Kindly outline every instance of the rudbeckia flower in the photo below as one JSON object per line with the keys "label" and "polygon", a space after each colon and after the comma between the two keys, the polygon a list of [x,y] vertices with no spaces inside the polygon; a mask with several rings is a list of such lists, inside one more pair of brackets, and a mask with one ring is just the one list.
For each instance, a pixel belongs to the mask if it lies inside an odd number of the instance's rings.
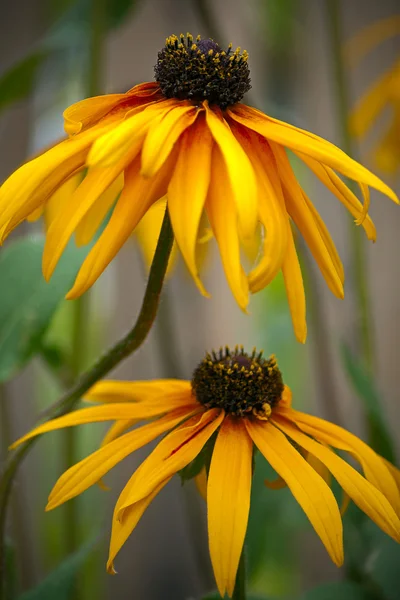
{"label": "rudbeckia flower", "polygon": [[[400,164],[400,61],[398,60],[380,76],[362,96],[354,108],[350,117],[350,125],[353,135],[361,140],[371,132],[384,111],[390,114],[384,134],[373,148],[372,158],[377,167],[387,173],[393,175],[399,170]],[[400,17],[392,17],[373,24],[354,37],[350,42],[347,49],[347,53],[353,64],[363,58],[379,44],[390,38],[400,34]]]}
{"label": "rudbeckia flower", "polygon": [[[18,441],[15,445],[42,433],[74,425],[104,421],[114,421],[100,449],[67,470],[59,479],[50,493],[47,510],[53,509],[100,481],[109,470],[130,454],[161,435],[167,433],[128,481],[117,501],[114,512],[107,570],[114,574],[114,560],[150,503],[175,474],[202,457],[208,472],[206,493],[208,514],[209,548],[217,586],[221,596],[232,595],[249,517],[253,454],[256,447],[278,474],[278,480],[267,485],[276,488],[287,485],[307,516],[335,564],[341,566],[343,559],[342,521],[337,502],[327,482],[326,472],[330,472],[348,496],[389,536],[400,542],[400,512],[399,472],[359,439],[341,427],[292,408],[291,391],[284,384],[274,356],[267,360],[254,350],[250,355],[238,347],[208,354],[195,370],[191,381],[163,380],[130,382],[116,381],[99,382],[89,391],[87,399],[99,405],[81,409],[41,425]],[[336,453],[336,448],[360,463],[364,476]],[[134,425],[142,421],[148,422],[128,431]]]}
{"label": "rudbeckia flower", "polygon": [[[48,230],[43,257],[43,272],[46,279],[50,278],[71,236],[85,218],[97,224],[104,213],[103,193],[119,178],[123,177],[123,188],[106,227],[86,258],[67,297],[76,299],[95,282],[153,204],[165,196],[176,241],[191,274],[202,293],[207,294],[199,277],[195,251],[200,221],[205,212],[218,246],[227,280],[240,307],[246,310],[250,293],[260,291],[282,270],[297,338],[304,343],[306,335],[305,301],[302,277],[290,224],[292,220],[301,232],[332,292],[343,298],[343,266],[324,223],[295,177],[286,150],[292,150],[346,207],[366,232],[369,239],[375,240],[375,228],[368,214],[370,185],[398,202],[397,197],[383,182],[332,144],[315,135],[273,118],[240,102],[250,85],[247,51],[222,50],[213,40],[195,40],[189,35],[168,38],[155,67],[155,82],[138,85],[126,93],[105,95],[77,102],[65,111],[65,130],[70,137],[18,169],[0,188],[0,236],[3,240],[16,226],[43,205],[60,186],[78,172],[85,173],[81,184]],[[241,261],[241,243],[253,239],[257,226],[263,230],[259,261],[247,275]],[[358,182],[364,197],[364,207],[338,175],[336,171]]]}

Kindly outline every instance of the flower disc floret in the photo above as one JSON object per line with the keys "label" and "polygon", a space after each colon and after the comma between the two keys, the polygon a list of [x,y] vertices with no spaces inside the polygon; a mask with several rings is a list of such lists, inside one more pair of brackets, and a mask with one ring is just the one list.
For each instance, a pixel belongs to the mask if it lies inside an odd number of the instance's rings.
{"label": "flower disc floret", "polygon": [[239,417],[252,415],[262,420],[267,420],[271,413],[273,407],[277,405],[281,398],[284,387],[281,373],[278,367],[274,356],[266,359],[254,349],[251,355],[245,353],[242,347],[237,347],[232,351],[227,347],[217,352],[207,353],[204,359],[195,370],[192,379],[192,390],[197,400],[207,408],[223,408],[226,413]]}
{"label": "flower disc floret", "polygon": [[155,78],[159,85],[164,96],[168,98],[187,99],[201,102],[207,100],[211,105],[216,104],[223,109],[240,101],[250,88],[250,73],[248,65],[248,55],[246,51],[241,52],[240,47],[233,51],[231,43],[226,51],[222,50],[218,44],[210,39],[203,40],[198,36],[195,43],[191,34],[187,34],[186,38],[182,33],[179,38],[173,35],[166,39],[166,45],[158,54],[158,59],[155,69]]}

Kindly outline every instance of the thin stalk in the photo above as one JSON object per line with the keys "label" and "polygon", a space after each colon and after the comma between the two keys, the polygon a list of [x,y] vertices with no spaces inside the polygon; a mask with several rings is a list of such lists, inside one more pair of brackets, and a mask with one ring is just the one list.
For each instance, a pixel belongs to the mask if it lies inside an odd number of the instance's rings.
{"label": "thin stalk", "polygon": [[[141,309],[135,324],[131,331],[118,342],[87,371],[81,376],[76,384],[57,402],[47,411],[48,419],[58,417],[71,411],[85,392],[126,358],[139,348],[145,340],[152,326],[156,316],[163,284],[173,243],[173,232],[168,212],[166,211],[151,268]],[[4,581],[5,558],[4,547],[5,520],[9,498],[15,476],[23,459],[38,438],[32,438],[19,447],[11,457],[6,466],[0,482],[0,582]],[[0,584],[0,600],[5,600],[4,587]]]}
{"label": "thin stalk", "polygon": [[[367,264],[365,250],[365,240],[360,234],[352,219],[349,220],[349,236],[351,244],[357,311],[359,315],[358,332],[358,338],[364,362],[370,374],[374,372],[375,363],[374,356],[373,331],[371,327],[372,319],[372,313],[368,290]],[[351,156],[354,156],[353,146],[348,123],[350,108],[343,56],[343,40],[341,22],[340,0],[326,0],[327,19],[336,87],[336,105],[338,116],[338,124],[341,136],[341,144],[345,152]]]}
{"label": "thin stalk", "polygon": [[247,596],[246,587],[246,565],[245,548],[243,545],[242,553],[241,555],[237,572],[235,586],[232,598],[232,600],[246,600]]}

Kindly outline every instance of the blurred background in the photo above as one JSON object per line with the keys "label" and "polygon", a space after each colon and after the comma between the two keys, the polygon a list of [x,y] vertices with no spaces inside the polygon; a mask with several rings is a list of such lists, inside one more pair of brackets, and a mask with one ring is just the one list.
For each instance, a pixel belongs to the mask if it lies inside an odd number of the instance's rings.
{"label": "blurred background", "polygon": [[[338,16],[343,43],[374,22],[399,15],[398,0],[335,2],[313,0],[132,0],[2,0],[0,14],[0,182],[31,155],[63,136],[62,112],[69,104],[90,95],[95,76],[103,93],[122,92],[136,84],[153,79],[153,67],[167,35],[186,31],[249,50],[252,88],[245,101],[271,115],[311,131],[344,147],[337,83],[337,66],[332,44],[332,19]],[[111,376],[126,379],[173,377],[188,378],[206,350],[238,344],[276,354],[287,384],[293,388],[295,406],[339,423],[360,436],[367,438],[368,390],[379,397],[381,416],[395,439],[400,417],[399,389],[400,283],[399,242],[400,210],[373,190],[370,212],[378,230],[378,243],[365,246],[373,341],[373,379],[360,379],[358,364],[348,356],[363,357],[355,332],[359,319],[351,228],[355,227],[343,206],[307,172],[298,171],[298,176],[329,228],[347,272],[344,301],[333,298],[306,252],[301,255],[308,286],[308,340],[305,347],[295,341],[281,278],[251,300],[249,317],[241,313],[229,292],[214,242],[209,242],[203,265],[203,279],[213,298],[201,297],[178,256],[168,279],[156,324],[141,350],[121,365]],[[214,586],[207,550],[205,506],[191,482],[182,486],[176,477],[154,501],[117,559],[118,577],[106,576],[105,566],[112,509],[123,484],[149,450],[145,449],[128,458],[107,477],[108,493],[95,487],[73,502],[78,519],[78,540],[91,546],[79,565],[79,599],[189,600],[197,598]],[[271,475],[262,463],[257,465],[248,537],[249,567],[253,591],[274,598],[299,598],[316,585],[341,579],[345,575],[330,563],[329,557],[287,490],[265,490],[262,479]],[[10,509],[8,534],[14,545],[16,592],[33,588],[65,558],[67,533],[64,506],[46,515],[43,510],[51,487],[66,466],[62,434],[54,433],[40,440],[19,471]],[[141,305],[146,279],[145,256],[136,236],[131,239],[89,293],[81,352],[84,367],[131,327]],[[7,444],[33,427],[42,411],[60,395],[60,388],[42,358],[37,357],[1,384],[1,444],[4,459]],[[400,34],[385,41],[354,66],[344,61],[349,108],[399,58]],[[62,301],[48,326],[42,350],[48,354],[71,350],[72,302]],[[373,163],[371,151],[391,119],[389,108],[362,144],[351,141],[352,155],[374,171],[399,193],[399,168],[397,175],[380,172]],[[96,448],[104,431],[101,425],[89,425],[78,431],[78,457],[83,457]],[[42,222],[20,226],[10,239],[41,232]],[[12,275],[16,279],[24,273],[24,257]],[[345,526],[351,530],[351,516],[345,516]]]}

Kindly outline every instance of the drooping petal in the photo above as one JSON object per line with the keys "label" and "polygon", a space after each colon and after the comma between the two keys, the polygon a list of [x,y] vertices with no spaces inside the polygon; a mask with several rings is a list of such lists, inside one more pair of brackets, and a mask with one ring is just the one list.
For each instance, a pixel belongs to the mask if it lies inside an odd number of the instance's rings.
{"label": "drooping petal", "polygon": [[199,493],[204,500],[207,501],[207,475],[205,467],[203,467],[198,475],[194,477],[195,481],[196,487]]}
{"label": "drooping petal", "polygon": [[72,426],[95,422],[118,420],[147,419],[167,413],[171,408],[186,407],[183,397],[180,404],[177,402],[168,404],[160,398],[144,403],[115,403],[80,409],[49,421],[37,427],[27,434],[19,439],[10,446],[11,450],[27,440],[43,433]]}
{"label": "drooping petal", "polygon": [[390,88],[390,83],[393,76],[393,66],[377,80],[360,99],[352,111],[350,118],[350,127],[352,134],[358,137],[362,137],[366,134],[385,107],[389,101],[388,92]]}
{"label": "drooping petal", "polygon": [[169,397],[181,397],[186,395],[189,401],[196,401],[191,395],[191,385],[189,381],[176,379],[161,379],[159,380],[128,381],[112,380],[103,380],[96,383],[85,395],[85,400],[100,402],[143,402],[157,400],[168,402]]}
{"label": "drooping petal", "polygon": [[280,182],[275,168],[269,168],[269,164],[275,164],[275,159],[267,142],[252,132],[239,127],[233,121],[232,130],[243,147],[252,164],[257,181],[259,218],[265,230],[262,259],[249,275],[249,283],[250,289],[253,293],[259,291],[268,285],[281,269],[287,247],[287,224],[288,218]]}
{"label": "drooping petal", "polygon": [[125,420],[117,421],[110,426],[102,440],[101,447],[102,447],[118,438],[139,421],[140,420],[134,419],[129,420]]}
{"label": "drooping petal", "polygon": [[228,283],[235,298],[242,310],[246,310],[248,302],[248,284],[246,276],[241,264],[240,249],[236,208],[232,198],[232,192],[221,153],[218,147],[214,147],[213,154],[211,180],[206,205],[207,215],[220,250],[221,258]]}
{"label": "drooping petal", "polygon": [[222,598],[226,591],[231,598],[235,586],[236,574],[244,542],[249,514],[252,473],[252,451],[253,445],[242,420],[226,417],[221,427],[216,440],[212,456],[207,488],[208,527],[210,554],[218,589]]}
{"label": "drooping petal", "polygon": [[118,502],[120,518],[123,518],[123,512],[129,506],[138,502],[150,494],[165,480],[189,464],[199,453],[205,444],[224,419],[224,412],[217,409],[211,409],[194,416],[165,437],[135,472],[125,489]]}
{"label": "drooping petal", "polygon": [[164,114],[161,113],[151,124],[148,131],[143,145],[141,163],[141,175],[146,178],[154,177],[167,159],[179,137],[184,131],[194,123],[199,113],[202,109],[196,108],[192,104],[185,101],[179,102],[175,101],[177,105]]}
{"label": "drooping petal", "polygon": [[83,492],[97,482],[117,464],[130,454],[149,443],[163,433],[171,429],[192,413],[186,408],[179,408],[163,417],[123,435],[99,449],[67,470],[58,480],[50,494],[46,510],[51,510]]}
{"label": "drooping petal", "polygon": [[339,426],[314,416],[297,411],[291,410],[291,419],[295,421],[299,428],[306,433],[313,436],[320,441],[341,450],[348,452],[361,464],[366,478],[369,481],[388,498],[395,510],[400,514],[400,496],[393,477],[380,457],[365,443],[356,436]]}
{"label": "drooping petal", "polygon": [[107,189],[101,194],[96,202],[81,220],[76,229],[75,236],[75,240],[78,247],[88,244],[92,239],[101,225],[108,212],[113,205],[124,186],[124,176],[122,172]]}
{"label": "drooping petal", "polygon": [[282,269],[283,277],[294,330],[297,340],[301,343],[305,343],[307,335],[306,312],[306,303],[304,285],[299,261],[290,224],[288,221],[288,235],[287,250],[285,258],[283,262]]}
{"label": "drooping petal", "polygon": [[199,277],[196,262],[196,244],[200,222],[209,186],[211,174],[211,158],[213,142],[209,131],[204,121],[203,115],[200,115],[195,123],[182,134],[180,150],[176,165],[168,189],[168,208],[176,240],[179,248],[190,272],[202,294],[208,295]]}
{"label": "drooping petal", "polygon": [[303,433],[287,419],[276,415],[275,421],[281,430],[302,447],[313,454],[326,465],[341,486],[354,502],[385,532],[396,540],[400,542],[400,521],[388,499],[373,485],[352,467],[328,448],[315,441]]}
{"label": "drooping petal", "polygon": [[[116,574],[113,563],[117,554],[138,523],[144,512],[155,497],[170,480],[173,477],[170,477],[165,480],[149,495],[133,505],[125,509],[123,520],[119,518],[117,507],[118,507],[118,501],[115,507],[112,522],[112,528],[108,560],[107,563],[107,572],[111,574]],[[121,495],[124,493],[124,489]]]}
{"label": "drooping petal", "polygon": [[333,493],[322,478],[315,471],[279,430],[270,423],[261,424],[255,421],[246,420],[246,427],[253,441],[267,460],[278,474],[284,479],[295,498],[303,509],[327,550],[335,564],[339,566],[343,563],[342,523],[338,506]]}
{"label": "drooping petal", "polygon": [[87,213],[95,204],[101,196],[121,174],[126,166],[127,162],[126,157],[111,167],[103,168],[90,169],[82,182],[62,209],[56,215],[47,233],[43,255],[42,266],[43,274],[46,280],[49,280],[70,238],[83,218]]}
{"label": "drooping petal", "polygon": [[355,195],[332,169],[324,165],[302,153],[296,152],[297,156],[310,168],[321,181],[339,200],[343,204],[356,220],[356,221],[362,225],[369,240],[376,241],[376,229],[369,215],[362,220],[363,206]]}
{"label": "drooping petal", "polygon": [[73,287],[67,295],[68,299],[76,298],[85,292],[98,278],[112,260],[129,237],[142,217],[154,202],[158,200],[165,194],[177,154],[173,151],[163,167],[153,179],[147,180],[140,176],[140,156],[135,160],[125,172],[125,181],[124,188],[117,202],[112,215],[105,229],[96,243],[87,256],[79,272]]}
{"label": "drooping petal", "polygon": [[251,163],[245,152],[232,133],[229,126],[220,112],[210,109],[205,101],[207,125],[220,150],[230,183],[231,192],[235,203],[242,233],[244,238],[251,238],[254,234],[256,228],[258,215],[257,198],[257,183]]}
{"label": "drooping petal", "polygon": [[140,107],[129,112],[127,118],[119,124],[115,125],[107,132],[95,141],[87,157],[87,166],[105,167],[110,166],[122,159],[130,150],[132,147],[142,143],[144,136],[154,119],[172,108],[176,101],[172,100],[166,100],[162,102],[151,104],[143,109]]}
{"label": "drooping petal", "polygon": [[287,147],[292,150],[301,152],[338,171],[353,180],[367,184],[383,193],[395,202],[399,203],[398,198],[394,192],[375,175],[347,155],[333,144],[314,134],[265,115],[256,109],[238,103],[233,109],[228,109],[228,115],[245,126],[257,132],[268,140]]}
{"label": "drooping petal", "polygon": [[333,293],[339,298],[343,298],[343,283],[330,254],[319,231],[319,227],[305,200],[304,193],[297,181],[284,149],[279,145],[272,143],[271,147],[277,161],[277,165],[282,183],[287,209],[305,240],[324,277],[326,282]]}
{"label": "drooping petal", "polygon": [[64,121],[64,126],[65,132],[69,135],[74,135],[79,133],[84,129],[96,123],[119,104],[127,100],[126,94],[109,94],[88,98],[75,103],[67,108],[63,113]]}

